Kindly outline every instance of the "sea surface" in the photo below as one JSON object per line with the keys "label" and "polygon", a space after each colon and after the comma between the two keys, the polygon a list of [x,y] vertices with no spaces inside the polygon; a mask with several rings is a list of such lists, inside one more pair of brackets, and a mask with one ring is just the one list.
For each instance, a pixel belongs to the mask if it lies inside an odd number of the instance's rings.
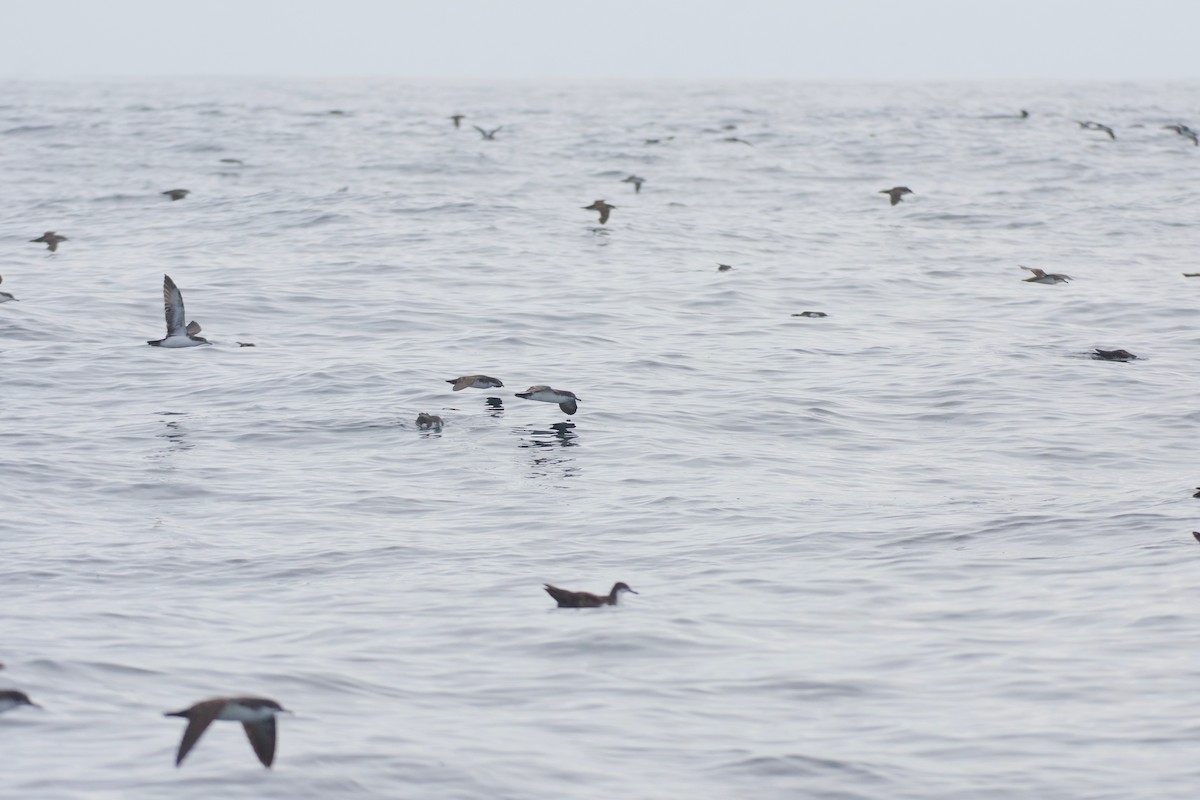
{"label": "sea surface", "polygon": [[[0,305],[0,688],[21,688],[43,706],[0,716],[0,796],[10,798],[569,800],[945,800],[1195,798],[1200,777],[1200,515],[1200,277],[1200,175],[1200,149],[1162,125],[1200,122],[1198,84],[443,83],[249,80],[9,82],[0,87],[0,275],[19,301]],[[161,716],[210,696],[260,694],[284,704],[274,770],[259,766],[238,724],[216,722],[178,770],[173,763],[184,721]],[[213,346],[163,350],[162,275],[170,274]],[[605,593],[615,580],[637,589],[613,609],[557,610],[541,584]],[[513,396],[536,383],[576,392],[578,414]],[[452,392],[445,380],[478,372],[501,378],[503,390]],[[1019,264],[1072,275],[1069,284],[1029,284]],[[55,254],[27,241],[49,229],[70,237]],[[1131,364],[1091,359],[1096,347],[1137,353]],[[582,207],[601,197],[616,206],[606,226]],[[441,433],[416,430],[420,411],[446,418]],[[879,191],[902,184],[915,192],[894,208]],[[1076,124],[1085,119],[1112,125],[1116,139]],[[470,126],[503,129],[485,142]]]}

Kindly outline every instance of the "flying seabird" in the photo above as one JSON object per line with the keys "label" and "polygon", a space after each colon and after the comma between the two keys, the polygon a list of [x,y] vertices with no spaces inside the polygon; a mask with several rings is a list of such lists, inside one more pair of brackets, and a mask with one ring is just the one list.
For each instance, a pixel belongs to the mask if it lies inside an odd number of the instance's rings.
{"label": "flying seabird", "polygon": [[444,425],[444,420],[439,416],[429,414],[425,412],[421,412],[416,419],[416,424],[419,430],[441,430]]}
{"label": "flying seabird", "polygon": [[453,122],[455,128],[457,129],[461,127],[461,120],[465,118],[465,115],[460,114],[456,114],[449,117]]}
{"label": "flying seabird", "polygon": [[1102,350],[1097,348],[1094,352],[1093,357],[1099,360],[1120,361],[1124,362],[1139,359],[1137,356],[1123,349],[1111,350]]}
{"label": "flying seabird", "polygon": [[599,212],[599,223],[605,225],[610,215],[611,210],[616,208],[616,206],[611,205],[602,200],[596,200],[591,205],[581,208],[584,210],[595,210]]}
{"label": "flying seabird", "polygon": [[633,183],[635,187],[635,194],[640,192],[641,187],[645,180],[645,179],[635,175],[630,175],[620,182]]}
{"label": "flying seabird", "polygon": [[1067,282],[1072,279],[1066,274],[1048,273],[1039,268],[1031,268],[1019,265],[1023,269],[1032,272],[1034,276],[1023,280],[1025,282],[1035,282],[1045,284],[1053,284]]}
{"label": "flying seabird", "polygon": [[185,311],[181,293],[171,278],[164,274],[163,293],[167,335],[164,339],[147,341],[148,345],[172,348],[188,347],[209,344],[208,340],[198,336],[201,331],[201,326],[193,321],[185,325]]}
{"label": "flying seabird", "polygon": [[[11,293],[0,291],[0,303],[12,301],[16,301],[17,299]],[[4,282],[2,276],[0,276],[0,283]]]}
{"label": "flying seabird", "polygon": [[56,252],[59,243],[63,241],[68,241],[67,237],[58,235],[53,231],[47,231],[40,237],[29,241],[36,243],[46,243],[50,252]]}
{"label": "flying seabird", "polygon": [[1077,121],[1081,128],[1092,130],[1098,130],[1107,133],[1111,139],[1115,140],[1115,133],[1111,127],[1091,121]]}
{"label": "flying seabird", "polygon": [[17,690],[0,690],[0,714],[19,706],[29,706],[41,708],[38,704],[34,703],[25,693]]}
{"label": "flying seabird", "polygon": [[578,409],[577,405],[579,401],[576,395],[572,392],[564,390],[557,390],[545,385],[531,386],[527,391],[514,394],[520,398],[546,402],[556,403],[565,414],[574,415]]}
{"label": "flying seabird", "polygon": [[495,134],[504,126],[499,126],[489,131],[482,128],[476,125],[477,126],[473,126],[481,135],[483,140],[494,140]]}
{"label": "flying seabird", "polygon": [[733,143],[741,143],[749,146],[754,147],[754,145],[748,141],[735,136],[733,137],[724,137],[722,141]]}
{"label": "flying seabird", "polygon": [[275,715],[286,711],[276,701],[265,698],[251,697],[219,697],[199,702],[187,709],[176,712],[167,712],[165,716],[187,718],[188,723],[178,749],[175,763],[178,767],[211,723],[215,720],[242,722],[246,734],[260,762],[268,768],[272,766],[276,745]]}
{"label": "flying seabird", "polygon": [[162,192],[162,194],[168,196],[173,201],[177,201],[186,197],[190,192],[190,190],[182,189],[172,189]]}
{"label": "flying seabird", "polygon": [[903,195],[914,193],[910,188],[901,186],[902,187],[894,187],[888,190],[882,190],[878,193],[883,193],[889,195],[891,205],[894,206],[900,202]]}
{"label": "flying seabird", "polygon": [[1030,115],[1028,111],[1024,109],[1020,110],[1019,118],[1024,119],[1028,118]]}
{"label": "flying seabird", "polygon": [[453,384],[453,391],[459,391],[469,388],[487,389],[503,387],[503,383],[498,379],[484,375],[471,375],[467,376],[462,376],[455,379],[448,380],[445,382]]}
{"label": "flying seabird", "polygon": [[586,592],[569,591],[549,584],[544,584],[544,589],[557,603],[559,608],[594,608],[609,605],[617,605],[619,595],[624,592],[639,594],[623,582],[616,582],[608,595],[597,595]]}
{"label": "flying seabird", "polygon": [[1178,134],[1192,140],[1194,145],[1200,145],[1200,138],[1194,130],[1190,129],[1187,125],[1181,124],[1173,124],[1162,127],[1165,129],[1172,130]]}

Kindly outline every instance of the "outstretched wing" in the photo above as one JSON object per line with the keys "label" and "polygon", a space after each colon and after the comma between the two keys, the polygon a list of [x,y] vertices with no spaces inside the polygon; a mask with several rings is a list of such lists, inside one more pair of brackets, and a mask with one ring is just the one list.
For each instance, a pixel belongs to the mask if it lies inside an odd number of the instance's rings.
{"label": "outstretched wing", "polygon": [[1036,277],[1046,277],[1047,273],[1043,270],[1039,268],[1030,268],[1022,265],[1018,265],[1023,269],[1031,272]]}
{"label": "outstretched wing", "polygon": [[199,334],[202,329],[198,322],[192,321],[187,325],[186,332],[189,336],[195,336]]}
{"label": "outstretched wing", "polygon": [[177,753],[176,766],[178,767],[225,705],[225,699],[221,698],[200,703],[188,710],[188,725],[185,731]]}
{"label": "outstretched wing", "polygon": [[164,275],[164,282],[163,291],[165,316],[168,336],[184,335],[186,331],[185,320],[185,311],[180,290],[169,276]]}
{"label": "outstretched wing", "polygon": [[576,399],[572,398],[559,403],[560,410],[569,415],[573,415],[577,412],[578,408]]}
{"label": "outstretched wing", "polygon": [[250,743],[261,763],[267,767],[271,767],[274,756],[276,744],[276,726],[274,716],[259,722],[244,722],[243,726]]}

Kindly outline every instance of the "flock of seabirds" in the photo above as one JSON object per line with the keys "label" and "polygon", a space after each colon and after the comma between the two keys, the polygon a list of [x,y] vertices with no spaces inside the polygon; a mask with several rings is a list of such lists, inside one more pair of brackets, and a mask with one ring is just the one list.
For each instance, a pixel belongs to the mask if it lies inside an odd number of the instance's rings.
{"label": "flock of seabirds", "polygon": [[[179,711],[167,712],[164,716],[185,718],[188,722],[176,754],[175,763],[178,767],[213,721],[240,721],[252,748],[264,767],[272,767],[276,748],[276,714],[291,713],[274,700],[262,697],[213,697]],[[146,341],[152,347],[183,348],[212,344],[200,335],[201,326],[193,321],[188,322],[181,292],[170,276],[164,275],[163,298],[167,332],[165,338]],[[561,608],[595,608],[617,605],[619,597],[625,593],[638,594],[623,582],[616,582],[607,595],[567,590],[546,583],[543,588]],[[579,399],[573,392],[536,384],[515,395],[520,398],[557,404],[565,414],[574,415],[578,410]],[[470,388],[485,389],[503,388],[501,380],[485,375],[469,375],[447,380],[455,392]],[[0,713],[22,706],[41,708],[21,690],[0,690]],[[1023,281],[1044,284],[1069,283],[1071,276],[1018,265],[1032,274]],[[1122,362],[1136,360],[1137,356],[1123,349],[1109,350],[1096,349],[1091,356],[1096,359]],[[46,244],[49,253],[55,253],[62,242],[70,241],[67,237],[48,230],[30,242]],[[440,430],[445,423],[442,417],[421,412],[415,420],[418,430]],[[600,199],[582,209],[598,212],[600,225],[606,224],[616,206]],[[1200,146],[1200,134],[1184,124],[1162,126]],[[905,195],[916,194],[905,185],[879,191],[888,196],[891,207],[899,204]],[[1106,133],[1113,141],[1117,138],[1112,127],[1092,121],[1077,121],[1081,128]],[[191,192],[186,189],[170,189],[161,193],[172,201],[184,200]],[[490,129],[474,126],[484,141],[493,141],[503,126]],[[630,174],[620,182],[633,184],[635,193],[639,193],[647,179]],[[791,316],[815,318],[826,317],[825,312],[805,311]],[[675,137],[644,139],[645,145],[656,145]],[[456,114],[449,118],[457,130],[466,115]],[[730,135],[722,141],[752,145],[749,141]],[[0,292],[0,303],[17,300],[10,292]],[[718,263],[718,272],[730,271],[733,265]],[[243,164],[239,159],[226,158],[219,161],[229,164]],[[1030,113],[1022,108],[1016,118],[1027,119]],[[254,347],[253,343],[236,342],[239,347]],[[1184,273],[1185,277],[1200,277],[1200,273]],[[1192,533],[1200,543],[1200,530]],[[737,126],[725,125],[724,130],[733,130]],[[1193,497],[1200,498],[1200,486]]]}

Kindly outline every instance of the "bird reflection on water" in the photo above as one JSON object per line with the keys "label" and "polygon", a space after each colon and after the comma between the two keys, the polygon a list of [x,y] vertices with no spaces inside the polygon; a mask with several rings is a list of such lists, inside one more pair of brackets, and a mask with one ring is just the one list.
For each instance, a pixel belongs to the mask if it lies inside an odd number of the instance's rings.
{"label": "bird reflection on water", "polygon": [[516,429],[516,433],[524,437],[518,447],[531,449],[531,470],[530,477],[538,478],[553,477],[575,477],[581,473],[581,468],[575,464],[575,457],[562,453],[562,449],[579,445],[579,437],[573,431],[576,426],[573,422],[565,421],[548,425],[549,430],[525,429]]}
{"label": "bird reflection on water", "polygon": [[[190,431],[183,424],[187,421],[183,419],[163,419],[165,430],[158,431],[156,438],[165,440],[166,446],[162,451],[152,456],[153,459],[162,459],[195,447],[195,443],[189,440]],[[171,417],[187,417],[187,412],[157,412],[158,416]]]}

